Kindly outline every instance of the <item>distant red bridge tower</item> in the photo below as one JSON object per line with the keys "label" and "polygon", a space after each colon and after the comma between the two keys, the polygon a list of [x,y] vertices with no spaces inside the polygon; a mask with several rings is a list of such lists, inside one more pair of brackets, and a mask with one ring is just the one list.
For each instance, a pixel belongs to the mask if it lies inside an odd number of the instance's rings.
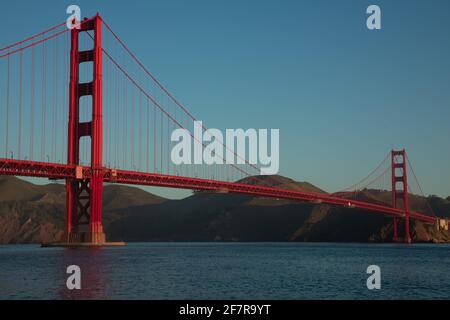
{"label": "distant red bridge tower", "polygon": [[[397,151],[392,150],[391,154],[392,168],[392,205],[394,208],[398,208],[398,202],[400,199],[401,203],[400,209],[401,208],[404,210],[405,226],[405,242],[411,243],[409,220],[408,197],[408,191],[407,170],[406,161],[407,163],[406,152],[403,148],[403,150]],[[393,225],[394,241],[398,241],[398,217],[393,216]]]}

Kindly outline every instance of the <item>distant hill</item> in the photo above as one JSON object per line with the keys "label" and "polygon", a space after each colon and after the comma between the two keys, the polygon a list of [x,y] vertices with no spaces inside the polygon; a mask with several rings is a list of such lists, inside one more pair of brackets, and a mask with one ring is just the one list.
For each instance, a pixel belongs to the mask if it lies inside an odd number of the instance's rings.
{"label": "distant hill", "polygon": [[240,183],[260,186],[280,188],[289,190],[298,191],[318,193],[322,194],[326,194],[326,192],[315,186],[307,182],[299,182],[289,178],[278,175],[267,175],[263,176],[255,176],[247,177],[238,181]]}
{"label": "distant hill", "polygon": [[117,211],[125,208],[129,208],[137,206],[160,204],[168,200],[167,199],[151,194],[143,190],[138,188],[125,186],[121,185],[106,185],[103,192],[103,210],[108,211],[106,212]]}
{"label": "distant hill", "polygon": [[[270,198],[262,198],[230,193],[199,192],[181,200],[168,200],[148,193],[138,188],[116,185],[108,185],[104,187],[103,206],[104,226],[109,240],[140,241],[308,241],[357,242],[390,242],[392,238],[392,219],[379,214],[369,213],[359,210]],[[62,235],[65,216],[65,187],[59,183],[40,186],[12,177],[0,177],[0,243],[22,243],[55,241]],[[324,193],[326,192],[307,182],[298,182],[282,176],[263,176],[245,178],[239,182],[272,187],[276,187],[299,191]],[[430,242],[448,242],[450,238],[448,232],[437,232],[433,226],[412,222],[411,227],[412,235],[415,241]],[[364,190],[356,194],[348,195],[357,199],[386,203],[391,200],[389,192],[378,190]],[[450,217],[450,198],[429,197],[428,201],[439,216]],[[424,197],[411,195],[411,205],[416,210],[424,211],[429,210]],[[404,226],[400,223],[400,235]]]}
{"label": "distant hill", "polygon": [[0,201],[37,201],[41,199],[45,194],[52,193],[58,193],[60,188],[63,193],[64,187],[57,185],[51,185],[41,186],[32,184],[20,179],[10,176],[0,176]]}

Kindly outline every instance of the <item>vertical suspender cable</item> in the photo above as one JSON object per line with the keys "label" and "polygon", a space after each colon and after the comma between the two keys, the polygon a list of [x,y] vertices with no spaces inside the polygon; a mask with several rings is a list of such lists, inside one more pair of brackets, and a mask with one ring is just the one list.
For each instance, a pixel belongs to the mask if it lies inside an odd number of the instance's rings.
{"label": "vertical suspender cable", "polygon": [[19,93],[19,117],[18,138],[18,159],[21,159],[21,143],[22,127],[22,123],[23,95],[23,84],[22,86],[23,78],[23,51],[20,51],[20,61],[19,80],[20,84]]}
{"label": "vertical suspender cable", "polygon": [[41,128],[42,132],[41,133],[41,157],[42,161],[45,161],[45,149],[46,141],[45,143],[46,137],[45,133],[46,131],[46,78],[46,45],[44,41],[42,49],[42,119]]}
{"label": "vertical suspender cable", "polygon": [[6,95],[6,126],[5,149],[5,158],[8,158],[8,152],[9,124],[9,118],[10,98],[10,57],[8,54],[7,61],[7,76]]}
{"label": "vertical suspender cable", "polygon": [[34,130],[34,108],[35,100],[34,102],[35,96],[35,49],[33,46],[31,53],[31,77],[30,82],[31,80],[30,91],[31,89],[30,98],[30,149],[29,154],[30,160],[33,160],[33,152]]}

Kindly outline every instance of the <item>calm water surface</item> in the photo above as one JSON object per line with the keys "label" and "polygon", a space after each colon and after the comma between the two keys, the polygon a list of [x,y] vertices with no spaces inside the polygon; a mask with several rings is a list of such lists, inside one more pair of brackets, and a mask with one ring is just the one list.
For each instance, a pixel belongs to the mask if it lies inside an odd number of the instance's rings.
{"label": "calm water surface", "polygon": [[[450,298],[450,245],[407,245],[271,243],[133,243],[125,247],[92,249],[41,248],[37,245],[18,245],[0,246],[0,299],[408,299],[423,299]],[[82,291],[69,291],[66,287],[66,267],[73,264],[79,265],[82,272]],[[373,264],[380,266],[382,275],[382,289],[369,291],[366,286],[366,267]]]}

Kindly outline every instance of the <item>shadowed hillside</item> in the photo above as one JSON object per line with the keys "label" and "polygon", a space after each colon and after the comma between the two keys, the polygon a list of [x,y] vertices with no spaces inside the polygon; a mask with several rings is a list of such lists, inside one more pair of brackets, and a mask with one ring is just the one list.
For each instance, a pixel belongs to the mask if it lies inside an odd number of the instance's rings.
{"label": "shadowed hillside", "polygon": [[[392,219],[382,215],[361,210],[313,204],[281,199],[255,197],[235,194],[221,194],[210,192],[199,192],[183,200],[167,202],[157,206],[146,206],[127,211],[121,218],[110,225],[111,235],[130,241],[211,241],[215,240],[232,241],[307,241],[324,242],[328,241],[343,242],[392,242]],[[281,176],[263,176],[256,179],[252,177],[241,180],[240,182],[307,192],[325,192],[309,183],[295,181]],[[414,240],[420,242],[448,242],[450,238],[448,232],[437,232],[434,226],[411,222],[411,233]],[[351,196],[363,200],[385,204],[390,200],[390,193],[386,191],[372,190],[364,190]],[[425,198],[411,195],[411,204],[414,209],[429,212]],[[432,208],[441,216],[445,216],[444,210],[450,201],[438,198],[434,201],[440,205]],[[403,235],[403,224],[399,223],[399,235]]]}
{"label": "shadowed hillside", "polygon": [[[107,185],[104,189],[103,205],[104,226],[109,240],[140,241],[279,241],[388,242],[392,241],[392,219],[379,214],[365,212],[361,210],[298,202],[290,200],[270,198],[258,198],[246,195],[226,193],[198,192],[182,200],[167,200],[136,188],[117,185]],[[55,242],[63,233],[65,210],[65,187],[60,184],[53,184],[38,186],[13,177],[0,177],[0,243]],[[325,192],[311,184],[304,182],[299,182],[280,176],[264,176],[244,178],[239,182],[306,192]],[[432,226],[417,222],[411,222],[411,232],[414,242],[449,242],[449,232],[439,232]],[[371,190],[364,190],[355,194],[348,194],[351,198],[386,204],[391,200],[389,191]],[[444,199],[432,196],[427,199],[437,216],[450,217],[450,199]],[[411,195],[411,204],[413,209],[425,212],[429,210],[425,198]],[[403,235],[403,224],[400,222],[400,235]]]}

